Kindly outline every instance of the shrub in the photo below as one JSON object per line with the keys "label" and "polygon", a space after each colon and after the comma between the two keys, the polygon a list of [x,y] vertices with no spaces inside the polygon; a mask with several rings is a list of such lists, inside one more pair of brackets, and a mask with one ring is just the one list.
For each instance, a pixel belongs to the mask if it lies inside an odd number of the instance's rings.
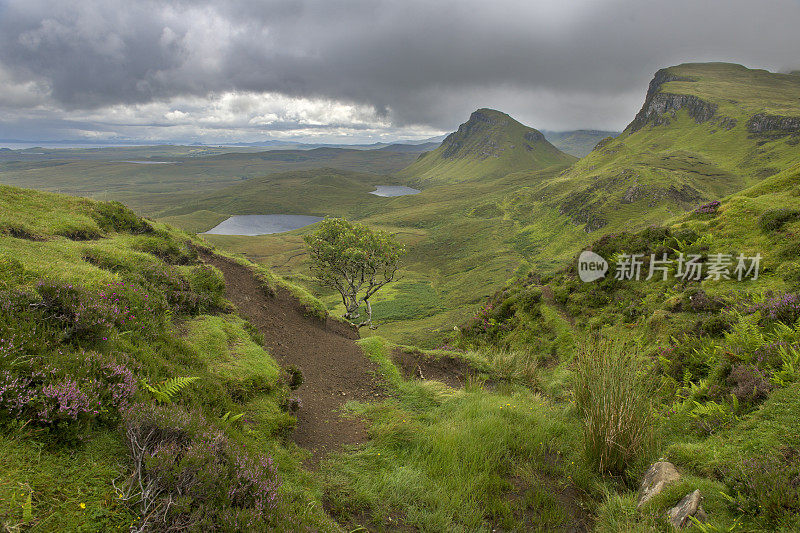
{"label": "shrub", "polygon": [[186,243],[178,242],[167,235],[157,234],[139,237],[133,244],[133,248],[153,255],[170,264],[185,265],[196,262],[198,256],[197,251],[192,248]]}
{"label": "shrub", "polygon": [[710,296],[702,289],[689,289],[685,294],[684,309],[696,312],[713,311],[718,311],[723,307],[723,303],[717,298]]}
{"label": "shrub", "polygon": [[219,271],[213,267],[204,265],[197,265],[183,269],[159,261],[152,263],[141,264],[129,261],[100,249],[87,249],[83,255],[85,260],[96,266],[116,273],[132,283],[149,287],[154,293],[163,295],[166,301],[176,312],[190,314],[211,311],[222,306],[225,288],[224,279]]}
{"label": "shrub", "polygon": [[789,293],[769,298],[749,308],[748,312],[753,313],[759,310],[765,319],[781,322],[790,326],[795,324],[800,318],[800,297],[794,293]]}
{"label": "shrub", "polygon": [[304,382],[304,378],[302,373],[300,369],[295,365],[288,365],[285,369],[287,376],[286,380],[290,390],[295,390],[299,388]]}
{"label": "shrub", "polygon": [[242,445],[232,441],[198,412],[188,412],[175,405],[162,406],[136,405],[125,411],[124,431],[133,464],[132,474],[122,498],[136,504],[142,520],[137,526],[139,531],[219,530],[230,531],[269,531],[276,526],[279,482],[271,457],[251,455]]}
{"label": "shrub", "polygon": [[226,285],[223,274],[217,268],[207,265],[197,265],[190,268],[188,272],[188,279],[191,290],[200,295],[208,309],[213,308],[220,307],[225,294]]}
{"label": "shrub", "polygon": [[517,298],[517,305],[520,309],[529,313],[535,313],[538,309],[538,305],[541,301],[542,295],[541,289],[537,287],[529,287],[521,291]]}
{"label": "shrub", "polygon": [[715,346],[709,339],[697,337],[690,335],[685,335],[677,339],[673,339],[671,346],[660,348],[659,358],[663,372],[678,382],[683,382],[685,378],[694,379],[706,377],[712,367],[716,363]]}
{"label": "shrub", "polygon": [[120,202],[114,201],[109,202],[98,202],[94,204],[94,210],[91,214],[92,217],[103,231],[110,231],[134,233],[149,233],[154,230],[149,224]]}
{"label": "shrub", "polygon": [[584,450],[589,462],[601,472],[620,474],[650,453],[653,441],[653,431],[650,399],[651,391],[647,381],[644,360],[633,346],[616,341],[597,339],[592,344],[585,343],[576,349],[576,373],[574,387],[574,394],[577,407],[582,419],[584,438]]}
{"label": "shrub", "polygon": [[766,398],[771,387],[770,383],[765,373],[754,365],[738,365],[733,367],[727,379],[727,383],[731,386],[731,392],[736,397],[739,402],[755,403]]}
{"label": "shrub", "polygon": [[729,316],[721,314],[716,314],[699,321],[697,325],[697,329],[699,334],[715,338],[723,336],[725,333],[730,331],[733,326],[733,321]]}
{"label": "shrub", "polygon": [[778,529],[785,516],[800,513],[800,458],[796,448],[784,448],[776,453],[753,456],[743,459],[731,468],[727,468],[725,473],[729,483],[737,495],[737,504],[747,516],[759,516]]}
{"label": "shrub", "polygon": [[788,208],[780,208],[766,211],[759,217],[759,225],[764,232],[771,232],[780,230],[785,223],[800,220],[800,210]]}
{"label": "shrub", "polygon": [[19,356],[11,360],[5,351],[0,362],[0,420],[13,420],[17,423],[26,423],[28,427],[45,431],[60,441],[72,441],[96,424],[114,425],[119,419],[120,410],[125,408],[137,393],[137,381],[133,366],[125,356],[109,356],[83,350],[64,352],[60,350],[42,357],[29,357]]}
{"label": "shrub", "polygon": [[131,329],[141,325],[141,317],[151,315],[154,310],[149,301],[149,295],[138,287],[121,282],[110,283],[102,289],[92,290],[76,285],[47,281],[37,283],[37,289],[42,299],[36,305],[43,309],[48,318],[64,326],[67,339],[99,340],[111,328]]}
{"label": "shrub", "polygon": [[694,210],[694,214],[716,214],[722,202],[716,200],[699,206]]}

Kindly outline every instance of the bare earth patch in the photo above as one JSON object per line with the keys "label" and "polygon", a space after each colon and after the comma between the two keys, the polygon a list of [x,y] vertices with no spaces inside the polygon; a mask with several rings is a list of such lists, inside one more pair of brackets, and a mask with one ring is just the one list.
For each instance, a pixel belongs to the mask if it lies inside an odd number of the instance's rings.
{"label": "bare earth patch", "polygon": [[219,256],[203,254],[201,259],[223,271],[226,283],[226,296],[237,308],[241,315],[255,325],[264,336],[266,347],[281,366],[295,365],[303,372],[304,384],[295,392],[301,401],[301,406],[297,413],[297,426],[293,434],[293,441],[311,452],[310,466],[314,466],[329,452],[340,450],[343,445],[359,444],[368,440],[363,420],[341,417],[342,406],[349,400],[369,401],[385,397],[385,391],[377,372],[377,366],[368,359],[354,340],[359,338],[358,332],[346,324],[329,318],[325,322],[305,315],[303,307],[288,291],[280,289],[270,297],[248,268]]}

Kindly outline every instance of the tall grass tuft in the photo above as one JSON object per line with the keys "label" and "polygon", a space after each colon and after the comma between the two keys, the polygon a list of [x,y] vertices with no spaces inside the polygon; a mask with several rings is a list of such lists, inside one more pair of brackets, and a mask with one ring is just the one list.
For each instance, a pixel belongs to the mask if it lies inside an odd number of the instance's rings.
{"label": "tall grass tuft", "polygon": [[647,455],[653,445],[653,426],[651,412],[651,400],[652,388],[648,385],[647,367],[637,348],[629,343],[598,338],[580,345],[576,349],[576,374],[574,388],[575,401],[583,423],[585,453],[590,463],[602,473],[622,474],[639,459]]}

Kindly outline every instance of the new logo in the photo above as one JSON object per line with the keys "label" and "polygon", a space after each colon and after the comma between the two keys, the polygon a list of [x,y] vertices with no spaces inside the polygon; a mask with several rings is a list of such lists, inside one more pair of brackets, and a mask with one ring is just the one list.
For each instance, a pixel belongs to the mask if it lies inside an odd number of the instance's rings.
{"label": "new logo", "polygon": [[608,270],[609,266],[605,259],[592,251],[586,250],[581,253],[578,259],[578,274],[580,279],[584,282],[591,282],[603,278]]}

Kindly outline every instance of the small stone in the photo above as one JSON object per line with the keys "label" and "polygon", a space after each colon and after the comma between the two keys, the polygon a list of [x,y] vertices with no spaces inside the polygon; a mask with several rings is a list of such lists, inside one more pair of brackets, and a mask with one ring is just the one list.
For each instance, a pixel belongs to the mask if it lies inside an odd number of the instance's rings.
{"label": "small stone", "polygon": [[680,479],[680,475],[672,462],[662,461],[658,461],[649,468],[644,477],[640,487],[637,507],[640,508],[653,497],[660,493],[667,485]]}
{"label": "small stone", "polygon": [[687,495],[674,507],[668,513],[670,523],[676,528],[681,528],[692,524],[690,517],[694,517],[701,522],[707,521],[707,515],[701,504],[703,497],[699,489],[695,491]]}

